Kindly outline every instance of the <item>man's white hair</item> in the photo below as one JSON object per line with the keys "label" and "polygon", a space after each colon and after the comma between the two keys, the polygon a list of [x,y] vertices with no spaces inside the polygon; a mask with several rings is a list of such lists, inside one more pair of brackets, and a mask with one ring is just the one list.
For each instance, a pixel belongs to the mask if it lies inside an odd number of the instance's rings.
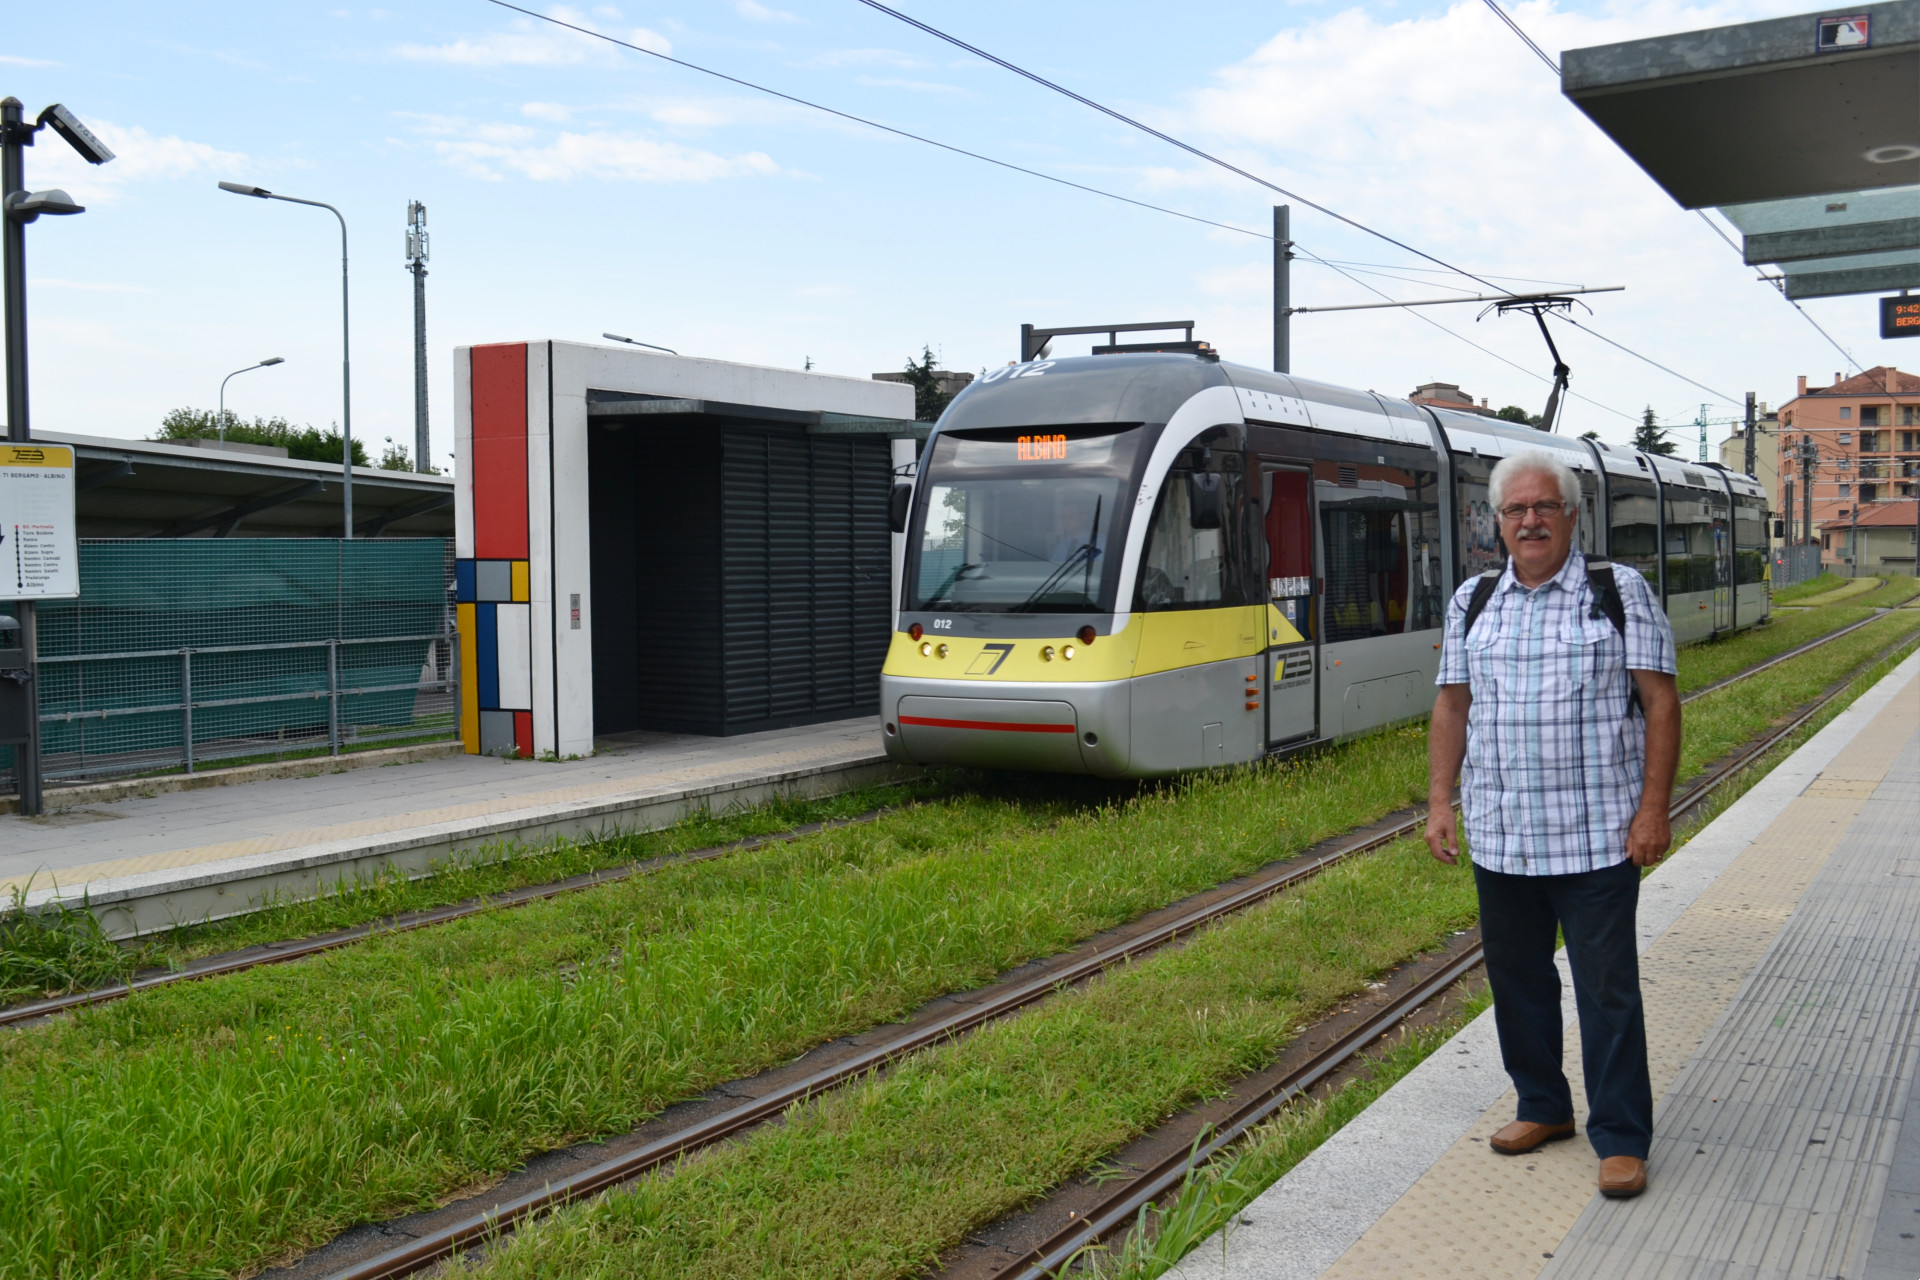
{"label": "man's white hair", "polygon": [[1520,476],[1534,474],[1551,476],[1557,483],[1563,501],[1571,513],[1577,513],[1581,503],[1581,487],[1575,472],[1563,461],[1546,450],[1528,449],[1504,458],[1493,468],[1489,481],[1489,501],[1496,511],[1505,505],[1505,491],[1509,483]]}

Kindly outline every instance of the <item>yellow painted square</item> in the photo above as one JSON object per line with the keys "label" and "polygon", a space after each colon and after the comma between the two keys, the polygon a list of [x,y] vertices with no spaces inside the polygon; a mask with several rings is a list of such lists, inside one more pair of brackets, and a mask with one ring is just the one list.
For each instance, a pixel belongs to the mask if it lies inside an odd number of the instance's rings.
{"label": "yellow painted square", "polygon": [[459,639],[459,734],[465,753],[478,755],[480,751],[476,606],[472,603],[456,604],[456,616]]}
{"label": "yellow painted square", "polygon": [[511,597],[513,602],[528,602],[530,598],[530,570],[528,561],[518,560],[512,562],[511,571]]}

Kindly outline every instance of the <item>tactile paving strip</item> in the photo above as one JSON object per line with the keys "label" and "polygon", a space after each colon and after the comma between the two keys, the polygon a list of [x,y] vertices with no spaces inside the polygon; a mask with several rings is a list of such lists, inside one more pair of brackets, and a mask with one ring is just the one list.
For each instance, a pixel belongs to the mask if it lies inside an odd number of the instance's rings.
{"label": "tactile paving strip", "polygon": [[[1853,821],[1920,722],[1920,681],[1910,681],[1832,762],[1822,774],[1642,956],[1651,1070],[1656,1095],[1673,1083],[1743,984],[1759,964]],[[1681,1158],[1656,1145],[1651,1173],[1654,1190],[1637,1202],[1605,1202],[1594,1196],[1595,1157],[1583,1136],[1523,1157],[1497,1157],[1485,1139],[1512,1117],[1516,1100],[1511,1090],[1324,1274],[1328,1277],[1504,1277],[1622,1275],[1611,1256],[1568,1265],[1563,1240],[1590,1205],[1626,1220],[1634,1207],[1659,1204],[1671,1194],[1660,1185]],[[1568,1027],[1566,1052],[1578,1120],[1585,1127],[1577,1027]],[[1674,1123],[1664,1101],[1656,1122],[1657,1132]]]}

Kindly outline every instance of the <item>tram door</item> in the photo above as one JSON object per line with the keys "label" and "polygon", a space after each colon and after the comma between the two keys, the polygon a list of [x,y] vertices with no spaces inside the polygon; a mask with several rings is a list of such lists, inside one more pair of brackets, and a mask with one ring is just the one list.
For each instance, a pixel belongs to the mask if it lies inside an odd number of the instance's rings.
{"label": "tram door", "polygon": [[1714,576],[1713,603],[1714,633],[1718,634],[1732,630],[1734,623],[1733,551],[1731,522],[1727,499],[1723,492],[1710,493],[1709,502],[1712,524]]}
{"label": "tram door", "polygon": [[1305,467],[1268,465],[1263,471],[1262,502],[1268,557],[1267,739],[1271,746],[1314,737],[1317,732],[1319,665],[1318,643],[1313,604],[1315,590],[1313,538],[1317,523],[1314,517],[1312,475]]}

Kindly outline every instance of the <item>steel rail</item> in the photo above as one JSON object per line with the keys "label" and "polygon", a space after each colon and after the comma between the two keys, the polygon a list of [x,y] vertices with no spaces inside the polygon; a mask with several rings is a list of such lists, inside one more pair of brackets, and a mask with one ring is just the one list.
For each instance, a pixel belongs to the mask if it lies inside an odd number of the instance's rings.
{"label": "steel rail", "polygon": [[[1391,1002],[1365,1024],[1355,1028],[1295,1072],[1245,1102],[1189,1152],[1175,1154],[1117,1189],[1115,1193],[1024,1256],[1003,1274],[1013,1280],[1052,1280],[1088,1249],[1139,1220],[1141,1212],[1182,1187],[1191,1172],[1243,1138],[1252,1128],[1331,1075],[1340,1065],[1479,964],[1483,951],[1477,942],[1443,968]],[[1917,638],[1908,633],[1883,648],[1878,654],[1855,667],[1785,723],[1759,737],[1716,766],[1670,804],[1670,819],[1677,820],[1759,757],[1799,730],[1851,687],[1859,675]]]}
{"label": "steel rail", "polygon": [[511,890],[392,917],[294,942],[263,944],[272,950],[247,949],[216,955],[174,971],[0,1009],[0,1026],[12,1025],[74,1009],[119,1000],[139,992],[289,962],[349,946],[369,938],[409,932],[458,920],[491,910],[512,908],[623,880],[676,865],[706,861],[828,831],[867,824],[897,809],[885,807],[849,818],[806,824],[789,830],[586,873],[560,880]]}
{"label": "steel rail", "polygon": [[[605,870],[370,923],[310,939],[266,945],[273,949],[264,953],[254,949],[218,955],[170,972],[0,1009],[0,1028],[78,1008],[105,1003],[177,983],[228,975],[261,966],[289,962],[348,946],[371,937],[406,932],[458,920],[491,909],[506,909],[613,882],[671,863],[702,861],[845,826],[865,824],[888,811],[883,809],[845,820],[801,826],[790,831]],[[1824,645],[1876,620],[1877,615],[1814,640],[1683,696],[1683,704],[1742,680]]]}

